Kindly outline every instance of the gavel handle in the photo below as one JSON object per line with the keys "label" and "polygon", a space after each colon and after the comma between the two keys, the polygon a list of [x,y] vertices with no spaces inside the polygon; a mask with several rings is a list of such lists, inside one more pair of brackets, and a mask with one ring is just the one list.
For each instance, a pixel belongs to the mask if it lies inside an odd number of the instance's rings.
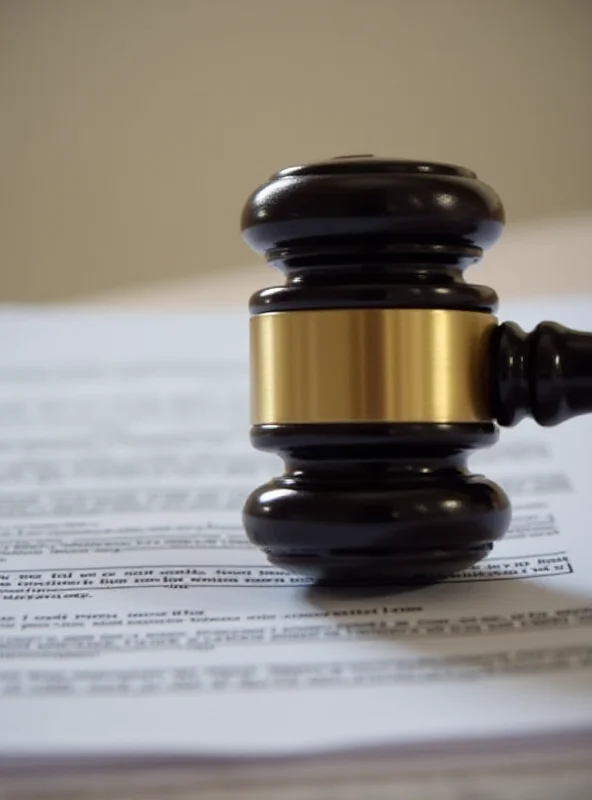
{"label": "gavel handle", "polygon": [[526,417],[532,417],[540,426],[554,426],[576,416],[592,412],[592,334],[570,329],[558,323],[545,321],[540,323],[529,333],[525,333],[515,322],[505,322],[495,328],[490,343],[490,394],[494,417],[501,426],[513,426]]}

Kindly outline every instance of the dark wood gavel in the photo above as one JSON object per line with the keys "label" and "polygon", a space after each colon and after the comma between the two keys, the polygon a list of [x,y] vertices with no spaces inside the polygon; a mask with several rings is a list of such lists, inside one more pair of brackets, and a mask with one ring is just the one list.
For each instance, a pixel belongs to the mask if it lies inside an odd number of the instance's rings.
{"label": "dark wood gavel", "polygon": [[464,273],[500,237],[506,217],[499,196],[470,170],[447,164],[353,156],[282,169],[251,194],[242,213],[242,231],[247,244],[286,276],[284,284],[263,289],[250,297],[251,377],[251,442],[256,449],[279,453],[285,464],[284,474],[253,490],[242,509],[246,535],[274,564],[330,584],[423,584],[441,580],[482,560],[509,528],[511,501],[497,484],[467,471],[468,453],[496,443],[500,426],[512,426],[528,415],[542,426],[554,425],[592,410],[592,335],[543,321],[529,334],[513,323],[499,324],[495,316],[499,297],[491,288],[465,282]]}

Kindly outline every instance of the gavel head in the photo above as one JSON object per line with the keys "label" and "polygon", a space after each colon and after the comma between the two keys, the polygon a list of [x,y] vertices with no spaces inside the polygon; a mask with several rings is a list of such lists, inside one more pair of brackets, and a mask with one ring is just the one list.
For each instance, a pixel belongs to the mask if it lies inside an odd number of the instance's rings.
{"label": "gavel head", "polygon": [[443,164],[353,156],[283,169],[252,194],[244,207],[241,224],[246,243],[285,275],[280,285],[263,289],[250,297],[251,377],[251,441],[255,448],[280,454],[286,471],[252,492],[242,513],[247,536],[271,562],[324,583],[373,584],[427,583],[442,579],[481,560],[508,527],[511,507],[505,493],[489,480],[469,474],[465,459],[473,449],[492,445],[499,436],[492,410],[488,356],[498,297],[491,288],[466,282],[464,272],[499,238],[504,222],[503,206],[495,192],[465,168]]}

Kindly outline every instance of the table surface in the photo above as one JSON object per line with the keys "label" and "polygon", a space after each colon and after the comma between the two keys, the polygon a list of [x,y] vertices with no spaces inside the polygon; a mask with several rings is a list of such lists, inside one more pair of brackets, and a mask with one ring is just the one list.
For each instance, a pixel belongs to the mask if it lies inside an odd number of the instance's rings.
{"label": "table surface", "polygon": [[[480,264],[471,266],[465,274],[467,282],[484,284],[492,287],[498,294],[502,303],[504,299],[531,298],[535,296],[592,292],[592,210],[568,216],[547,218],[508,226],[504,234],[495,246],[485,254]],[[84,299],[85,303],[135,309],[160,310],[187,309],[246,309],[250,294],[265,286],[283,283],[282,275],[261,262],[248,261],[246,252],[246,260],[249,265],[201,274],[183,279],[172,279],[96,295]]]}

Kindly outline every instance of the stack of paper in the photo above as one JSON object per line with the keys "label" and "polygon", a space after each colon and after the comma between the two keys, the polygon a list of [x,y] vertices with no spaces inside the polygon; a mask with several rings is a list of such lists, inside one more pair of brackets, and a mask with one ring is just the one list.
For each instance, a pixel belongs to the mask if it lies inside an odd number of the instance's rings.
{"label": "stack of paper", "polygon": [[[246,315],[157,315],[7,308],[0,315],[0,742],[0,798],[306,798],[563,798],[592,798],[592,541],[589,530],[592,489],[592,419],[583,417],[545,431],[528,421],[503,433],[499,445],[475,455],[470,464],[506,487],[515,508],[511,530],[485,562],[443,584],[405,592],[334,593],[270,566],[248,542],[241,527],[240,510],[247,493],[280,469],[280,459],[252,451],[248,438],[248,332]],[[542,318],[587,330],[592,321],[592,298],[504,307],[504,315],[530,329]]]}

